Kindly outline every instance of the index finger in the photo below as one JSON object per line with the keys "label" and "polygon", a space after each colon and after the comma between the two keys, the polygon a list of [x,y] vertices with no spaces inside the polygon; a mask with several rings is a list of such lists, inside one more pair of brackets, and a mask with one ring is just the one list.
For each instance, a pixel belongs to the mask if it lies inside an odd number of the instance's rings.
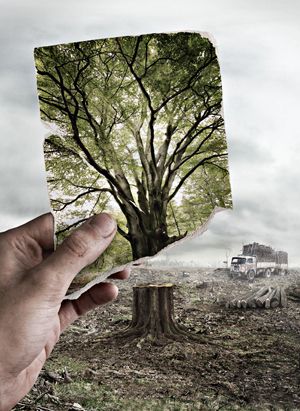
{"label": "index finger", "polygon": [[53,217],[51,213],[46,213],[20,226],[6,231],[5,233],[17,237],[22,235],[27,238],[31,238],[36,241],[41,248],[45,251],[49,250],[53,250],[54,244],[54,221]]}

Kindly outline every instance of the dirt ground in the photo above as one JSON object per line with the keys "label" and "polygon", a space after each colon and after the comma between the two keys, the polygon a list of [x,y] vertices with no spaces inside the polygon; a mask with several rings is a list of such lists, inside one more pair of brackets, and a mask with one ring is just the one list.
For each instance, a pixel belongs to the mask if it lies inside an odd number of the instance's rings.
{"label": "dirt ground", "polygon": [[[87,410],[142,410],[166,411],[207,410],[300,410],[300,302],[288,300],[288,308],[264,309],[227,309],[224,302],[266,285],[279,285],[286,287],[300,282],[300,271],[293,270],[286,276],[274,276],[270,279],[258,278],[251,285],[245,280],[231,280],[225,270],[177,268],[161,269],[145,268],[134,268],[129,282],[118,282],[120,292],[117,301],[110,305],[99,309],[79,320],[64,333],[34,388],[30,394],[16,406],[15,410]],[[200,343],[191,341],[181,342],[171,341],[164,345],[153,345],[149,341],[138,339],[131,341],[113,338],[102,340],[98,337],[114,332],[120,331],[128,325],[131,317],[132,285],[147,282],[171,282],[176,284],[174,299],[176,320],[193,332],[202,336],[204,341]]]}

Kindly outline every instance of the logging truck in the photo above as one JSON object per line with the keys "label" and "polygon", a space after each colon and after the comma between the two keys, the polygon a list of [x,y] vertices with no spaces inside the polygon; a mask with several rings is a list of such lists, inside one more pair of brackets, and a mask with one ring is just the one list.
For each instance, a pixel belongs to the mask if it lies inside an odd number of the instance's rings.
{"label": "logging truck", "polygon": [[284,251],[275,251],[272,247],[259,244],[254,242],[243,246],[243,253],[232,258],[230,268],[230,277],[233,278],[242,277],[246,278],[250,281],[253,281],[256,276],[264,276],[268,279],[273,274],[278,274],[285,275],[288,271],[288,253]]}

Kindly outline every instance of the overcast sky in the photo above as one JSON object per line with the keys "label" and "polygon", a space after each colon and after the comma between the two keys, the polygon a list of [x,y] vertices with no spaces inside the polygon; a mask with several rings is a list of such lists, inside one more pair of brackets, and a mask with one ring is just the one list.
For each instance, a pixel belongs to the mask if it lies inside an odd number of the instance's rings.
{"label": "overcast sky", "polygon": [[232,255],[238,253],[243,243],[258,241],[289,252],[291,264],[300,266],[300,141],[298,121],[300,110],[300,2],[296,0],[187,0],[183,1],[97,0],[73,1],[43,0],[0,0],[0,186],[0,231],[16,226],[50,209],[46,185],[42,147],[45,131],[39,119],[33,52],[34,47],[114,36],[142,34],[153,32],[192,30],[209,32],[216,40],[222,75],[226,132],[229,149],[229,161],[234,210],[218,213],[204,235],[170,251],[179,258],[197,260],[204,264],[211,264],[224,259],[227,248]]}

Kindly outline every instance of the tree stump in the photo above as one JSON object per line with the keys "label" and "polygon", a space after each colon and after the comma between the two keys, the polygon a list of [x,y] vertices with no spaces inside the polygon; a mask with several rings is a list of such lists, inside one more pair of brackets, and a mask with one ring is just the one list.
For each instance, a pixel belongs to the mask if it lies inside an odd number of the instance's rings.
{"label": "tree stump", "polygon": [[184,327],[176,322],[174,318],[174,311],[173,292],[175,285],[168,283],[166,284],[156,284],[140,285],[133,287],[132,319],[128,327],[114,336],[118,337],[143,338],[155,343],[163,342],[165,340],[192,340],[200,342],[203,341],[201,336],[191,333]]}

